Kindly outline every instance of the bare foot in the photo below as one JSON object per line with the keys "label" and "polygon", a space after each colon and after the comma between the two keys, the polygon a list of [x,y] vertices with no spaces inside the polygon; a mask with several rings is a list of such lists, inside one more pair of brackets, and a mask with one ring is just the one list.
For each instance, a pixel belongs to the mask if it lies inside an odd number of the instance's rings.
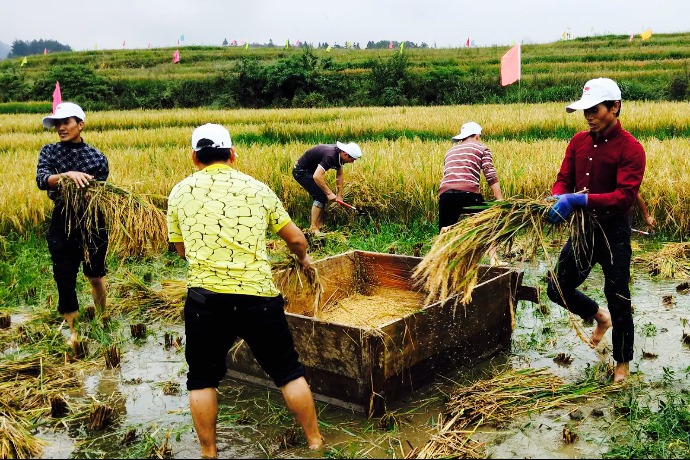
{"label": "bare foot", "polygon": [[629,366],[629,362],[625,362],[623,363],[617,363],[614,370],[613,382],[616,383],[624,381],[630,376]]}
{"label": "bare foot", "polygon": [[325,443],[325,439],[321,436],[319,436],[319,438],[309,442],[309,449],[314,450],[319,449],[323,447]]}
{"label": "bare foot", "polygon": [[596,348],[598,346],[607,330],[612,326],[612,322],[610,314],[608,310],[601,307],[593,317],[597,324],[590,338],[590,344],[592,348]]}
{"label": "bare foot", "polygon": [[67,342],[68,345],[71,346],[76,342],[78,341],[78,336],[76,331],[75,331],[73,332],[72,332]]}

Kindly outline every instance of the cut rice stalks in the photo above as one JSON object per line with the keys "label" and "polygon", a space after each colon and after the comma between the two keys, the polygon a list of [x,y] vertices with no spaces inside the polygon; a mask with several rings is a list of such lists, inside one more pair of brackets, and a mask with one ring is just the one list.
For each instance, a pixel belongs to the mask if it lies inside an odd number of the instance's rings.
{"label": "cut rice stalks", "polygon": [[650,275],[666,279],[680,279],[690,277],[690,242],[684,242],[680,243],[666,243],[659,251],[646,253],[634,259],[634,262],[641,265]]}
{"label": "cut rice stalks", "polygon": [[[544,199],[529,199],[511,198],[481,207],[482,211],[464,218],[437,236],[429,252],[415,269],[413,275],[418,278],[417,285],[427,291],[426,304],[455,297],[455,302],[466,306],[471,300],[473,288],[478,284],[479,261],[492,250],[502,253],[510,252],[512,244],[518,236],[522,236],[522,261],[536,261],[537,252],[541,250],[550,266],[556,265],[549,252],[549,242],[545,237],[546,215],[555,202]],[[576,255],[587,256],[591,237],[587,235],[588,231],[599,226],[594,216],[582,210],[574,210],[564,225],[550,228],[568,235],[572,242]],[[569,311],[570,322],[580,339],[589,345],[590,341],[580,321]]]}
{"label": "cut rice stalks", "polygon": [[123,280],[113,282],[114,288],[120,297],[114,305],[126,313],[141,313],[144,317],[154,320],[162,320],[168,322],[180,321],[187,292],[185,280],[162,280],[160,290],[155,290],[147,285],[145,281],[133,273],[126,272]]}
{"label": "cut rice stalks", "polygon": [[27,428],[19,421],[11,417],[0,414],[0,458],[5,459],[34,458],[40,457],[45,442],[34,437]]}
{"label": "cut rice stalks", "polygon": [[60,191],[65,204],[68,232],[79,231],[84,242],[92,238],[90,231],[105,226],[109,233],[109,250],[122,257],[154,255],[163,252],[168,246],[167,222],[165,212],[152,201],[151,196],[138,194],[109,182],[94,181],[84,188],[78,188],[73,181],[62,179],[60,183]]}
{"label": "cut rice stalks", "polygon": [[488,424],[503,426],[520,416],[578,403],[582,400],[600,397],[624,385],[614,386],[601,384],[592,379],[566,385],[561,379],[544,369],[523,369],[507,371],[489,380],[481,380],[468,387],[459,387],[452,393],[446,406],[443,421],[438,424],[439,430],[424,447],[411,451],[406,458],[470,458],[485,457],[484,445],[471,438],[480,426]]}
{"label": "cut rice stalks", "polygon": [[[278,289],[286,299],[286,310],[291,312],[300,314],[309,313],[315,317],[318,315],[319,308],[321,304],[321,299],[324,289],[317,269],[313,266],[305,270],[298,262],[296,256],[290,254],[286,261],[273,263],[273,272],[274,280]],[[302,312],[292,311],[290,307],[296,305],[308,305],[310,298],[313,312]]]}
{"label": "cut rice stalks", "polygon": [[[521,236],[524,244],[521,248],[523,261],[535,261],[539,249],[543,252],[549,265],[554,266],[554,262],[549,255],[549,243],[545,237],[546,215],[554,202],[543,199],[511,198],[481,207],[482,211],[464,218],[437,236],[429,252],[416,267],[413,275],[418,278],[417,285],[427,291],[426,305],[455,296],[455,302],[466,305],[472,300],[472,292],[477,284],[479,275],[479,263],[486,254],[495,249],[499,253],[509,253],[516,237]],[[581,210],[575,210],[562,226],[550,226],[557,231],[564,232],[571,238],[576,254],[587,254],[588,239],[585,234],[587,229],[599,225],[591,214]],[[571,322],[579,337],[585,342],[589,341],[579,322],[575,320],[571,312]]]}

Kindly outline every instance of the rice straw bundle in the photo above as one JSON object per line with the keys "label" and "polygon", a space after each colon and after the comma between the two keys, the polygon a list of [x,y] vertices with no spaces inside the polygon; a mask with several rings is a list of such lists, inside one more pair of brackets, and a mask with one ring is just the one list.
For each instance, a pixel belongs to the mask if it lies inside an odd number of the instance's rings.
{"label": "rice straw bundle", "polygon": [[[313,316],[317,316],[324,288],[319,276],[318,270],[313,266],[305,270],[299,263],[295,255],[291,254],[286,261],[278,262],[273,264],[273,274],[274,280],[278,289],[285,297],[287,310],[293,313],[312,313]],[[306,305],[309,298],[311,298],[312,312],[299,312],[290,310],[290,305]]]}
{"label": "rice straw bundle", "polygon": [[658,276],[665,279],[682,278],[686,278],[690,276],[690,242],[685,242],[681,243],[669,243],[664,245],[659,251],[647,253],[634,259],[635,262],[641,264],[643,268],[653,276]]}
{"label": "rice straw bundle", "polygon": [[594,397],[601,397],[613,387],[602,385],[593,380],[564,385],[561,379],[544,369],[529,369],[509,370],[489,380],[481,380],[468,387],[458,387],[451,395],[445,410],[445,421],[439,424],[439,430],[423,448],[410,452],[406,458],[443,458],[484,457],[483,445],[470,438],[479,426],[486,424],[505,425],[517,417],[530,413],[548,410],[567,405],[575,404],[584,399],[590,400]]}
{"label": "rice straw bundle", "polygon": [[187,288],[184,280],[164,280],[161,284],[161,290],[155,290],[149,287],[141,278],[130,272],[126,272],[124,281],[116,283],[116,291],[123,297],[116,303],[124,312],[140,312],[146,317],[152,319],[158,319],[170,322],[178,321],[181,317],[181,312],[186,298]]}
{"label": "rice straw bundle", "polygon": [[151,201],[151,197],[137,194],[108,182],[94,181],[84,188],[78,188],[73,181],[62,179],[60,183],[60,189],[67,214],[68,232],[75,231],[74,226],[78,227],[84,241],[88,241],[91,229],[105,226],[109,232],[109,249],[122,257],[137,256],[145,256],[159,253],[165,250],[168,244],[167,226],[165,212]]}
{"label": "rice straw bundle", "polygon": [[[438,236],[429,252],[415,269],[414,275],[428,292],[427,303],[457,295],[459,302],[466,305],[471,299],[472,290],[476,286],[478,278],[478,264],[491,248],[508,249],[517,235],[523,235],[526,245],[523,249],[523,258],[534,259],[538,249],[548,250],[544,238],[545,215],[554,203],[541,200],[512,198],[489,205],[482,211],[463,218]],[[581,225],[575,225],[586,213],[577,210],[572,215],[567,226],[571,231],[571,236],[576,237]]]}
{"label": "rice straw bundle", "polygon": [[42,447],[46,443],[33,436],[27,428],[18,420],[12,417],[0,415],[0,458],[4,459],[25,458],[38,458],[42,452]]}

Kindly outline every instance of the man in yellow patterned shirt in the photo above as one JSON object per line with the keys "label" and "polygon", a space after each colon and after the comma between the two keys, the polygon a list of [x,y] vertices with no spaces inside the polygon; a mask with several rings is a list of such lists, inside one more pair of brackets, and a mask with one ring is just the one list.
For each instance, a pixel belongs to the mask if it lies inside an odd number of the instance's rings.
{"label": "man in yellow patterned shirt", "polygon": [[227,371],[226,355],[238,337],[245,341],[259,364],[281,390],[287,405],[303,428],[310,448],[318,448],[323,445],[312,395],[305,378],[305,368],[299,361],[283,310],[284,302],[273,281],[265,241],[266,231],[271,230],[284,240],[305,269],[311,265],[303,232],[292,221],[274,192],[264,184],[230,167],[237,157],[228,131],[218,124],[206,124],[195,129],[192,135],[192,160],[199,170],[175,185],[169,197],[167,218],[170,241],[175,244],[178,254],[188,261],[188,294],[184,309],[186,342],[185,356],[189,367],[187,379],[192,417],[201,445],[201,457],[216,457],[217,387]]}

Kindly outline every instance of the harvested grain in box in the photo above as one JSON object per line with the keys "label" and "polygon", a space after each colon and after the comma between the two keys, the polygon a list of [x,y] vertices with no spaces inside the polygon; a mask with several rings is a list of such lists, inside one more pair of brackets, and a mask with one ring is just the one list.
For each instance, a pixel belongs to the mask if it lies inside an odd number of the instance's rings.
{"label": "harvested grain in box", "polygon": [[391,288],[375,287],[366,294],[357,293],[341,299],[334,303],[325,305],[315,318],[324,321],[352,326],[374,328],[393,320],[398,319],[423,307],[424,294],[418,292]]}

